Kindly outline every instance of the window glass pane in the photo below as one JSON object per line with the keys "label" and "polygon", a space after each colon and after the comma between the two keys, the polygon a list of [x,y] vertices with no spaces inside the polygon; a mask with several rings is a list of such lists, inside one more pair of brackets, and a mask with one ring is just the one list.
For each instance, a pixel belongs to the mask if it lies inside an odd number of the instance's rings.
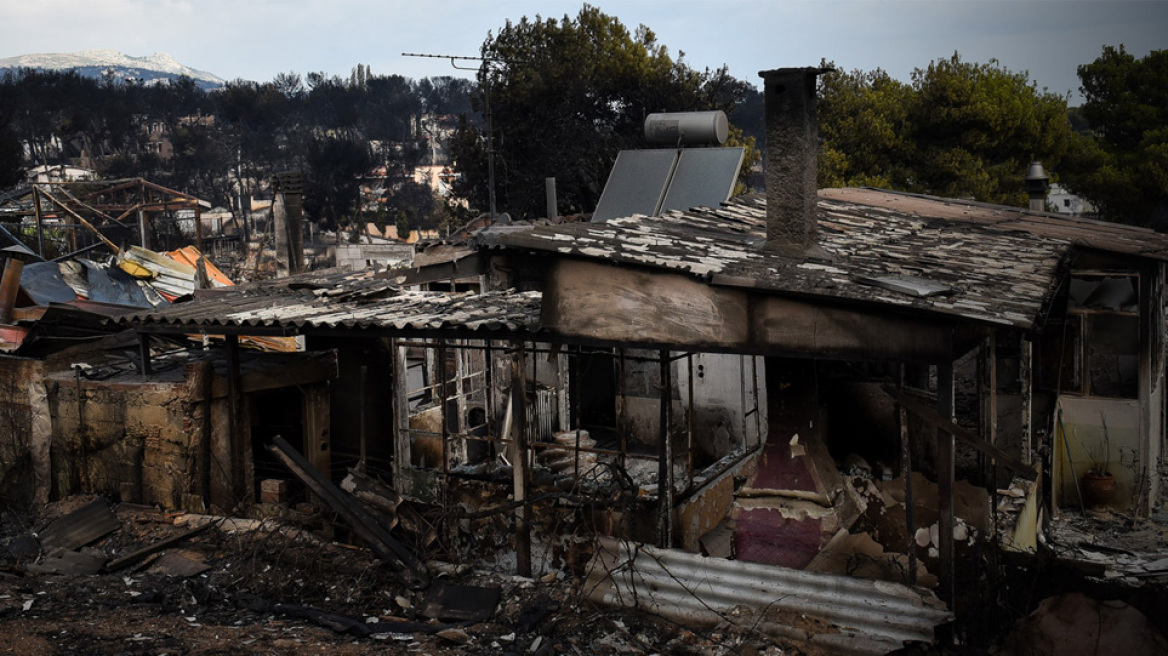
{"label": "window glass pane", "polygon": [[1087,349],[1088,369],[1091,395],[1122,398],[1138,398],[1138,388],[1139,321],[1137,317],[1105,314],[1088,316],[1089,327]]}

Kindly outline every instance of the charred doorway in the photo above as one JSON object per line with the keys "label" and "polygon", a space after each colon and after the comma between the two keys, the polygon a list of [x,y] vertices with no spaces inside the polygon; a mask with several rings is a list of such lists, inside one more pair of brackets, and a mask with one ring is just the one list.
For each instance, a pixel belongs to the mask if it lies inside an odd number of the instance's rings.
{"label": "charred doorway", "polygon": [[302,393],[295,387],[285,387],[254,392],[248,395],[248,407],[251,432],[251,439],[256,489],[260,490],[264,480],[280,480],[287,481],[288,500],[303,498],[303,489],[283,464],[274,457],[267,448],[278,435],[301,453],[305,453],[304,402]]}

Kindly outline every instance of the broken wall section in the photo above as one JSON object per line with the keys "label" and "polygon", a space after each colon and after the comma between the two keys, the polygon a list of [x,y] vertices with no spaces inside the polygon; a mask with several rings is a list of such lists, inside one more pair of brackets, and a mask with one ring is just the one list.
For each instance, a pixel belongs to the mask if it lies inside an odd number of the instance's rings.
{"label": "broken wall section", "polygon": [[[48,415],[48,409],[43,397],[43,365],[42,361],[0,356],[0,497],[6,505],[15,506],[38,505],[47,502],[48,479],[47,475],[48,445],[43,424]],[[34,432],[34,420],[39,418],[38,427]]]}
{"label": "broken wall section", "polygon": [[58,498],[80,492],[92,492],[127,501],[160,505],[169,509],[193,507],[188,498],[197,460],[193,449],[198,442],[197,422],[191,421],[192,409],[184,381],[145,383],[115,383],[87,380],[64,373],[46,377],[49,406],[54,419],[52,433],[54,494]]}

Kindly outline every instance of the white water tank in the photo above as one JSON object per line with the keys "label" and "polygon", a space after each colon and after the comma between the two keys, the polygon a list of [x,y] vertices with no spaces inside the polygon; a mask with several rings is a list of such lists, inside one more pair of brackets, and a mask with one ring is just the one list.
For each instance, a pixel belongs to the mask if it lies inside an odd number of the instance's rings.
{"label": "white water tank", "polygon": [[727,116],[723,111],[716,111],[659,113],[650,114],[644,121],[644,131],[646,139],[650,144],[670,146],[720,145],[726,142],[729,126]]}

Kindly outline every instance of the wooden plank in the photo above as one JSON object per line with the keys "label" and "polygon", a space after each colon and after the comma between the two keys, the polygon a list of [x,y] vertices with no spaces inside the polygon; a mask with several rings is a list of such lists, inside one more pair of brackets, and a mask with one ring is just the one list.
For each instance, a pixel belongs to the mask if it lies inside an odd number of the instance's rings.
{"label": "wooden plank", "polygon": [[306,459],[319,471],[327,472],[331,470],[330,401],[328,387],[321,384],[309,384],[301,387],[303,403],[302,414],[304,435],[303,436]]}
{"label": "wooden plank", "polygon": [[244,452],[246,447],[240,427],[240,407],[241,403],[238,336],[228,335],[226,339],[228,365],[227,380],[228,446],[231,491],[230,496],[233,502],[232,511],[248,497],[244,491],[248,486]]}
{"label": "wooden plank", "polygon": [[148,556],[168,548],[198,535],[221,523],[223,519],[221,518],[162,540],[137,550],[117,559],[111,561],[106,564],[104,569],[108,572],[115,572],[135,563]]}
{"label": "wooden plank", "polygon": [[393,469],[393,484],[398,493],[407,494],[405,470],[409,465],[411,456],[409,426],[408,385],[406,356],[405,347],[399,345],[399,341],[395,339],[390,342],[393,371],[392,381],[393,443],[394,452]]}
{"label": "wooden plank", "polygon": [[[335,352],[301,358],[295,361],[278,364],[262,364],[261,368],[248,371],[241,371],[239,383],[241,392],[245,394],[268,390],[315,384],[335,379],[339,374],[339,367]],[[226,377],[215,376],[212,392],[214,398],[222,398],[228,394],[229,386]]]}
{"label": "wooden plank", "polygon": [[884,385],[883,390],[909,411],[933,427],[945,431],[973,447],[979,451],[998,460],[1002,464],[1028,480],[1035,480],[1038,474],[1033,468],[995,446],[988,444],[974,433],[956,424],[951,420],[945,418],[935,410],[915,399],[906,395],[899,393],[894,389]]}
{"label": "wooden plank", "polygon": [[45,550],[55,549],[74,550],[91,543],[120,528],[121,523],[110,509],[109,502],[100,498],[56,520],[39,533],[38,537]]}
{"label": "wooden plank", "polygon": [[281,437],[276,437],[268,448],[290,471],[346,521],[358,536],[365,540],[380,559],[398,570],[405,584],[413,589],[425,589],[429,584],[429,576],[425,566],[414,554],[390,535],[355,501],[334,485],[316,469],[298,452]]}

